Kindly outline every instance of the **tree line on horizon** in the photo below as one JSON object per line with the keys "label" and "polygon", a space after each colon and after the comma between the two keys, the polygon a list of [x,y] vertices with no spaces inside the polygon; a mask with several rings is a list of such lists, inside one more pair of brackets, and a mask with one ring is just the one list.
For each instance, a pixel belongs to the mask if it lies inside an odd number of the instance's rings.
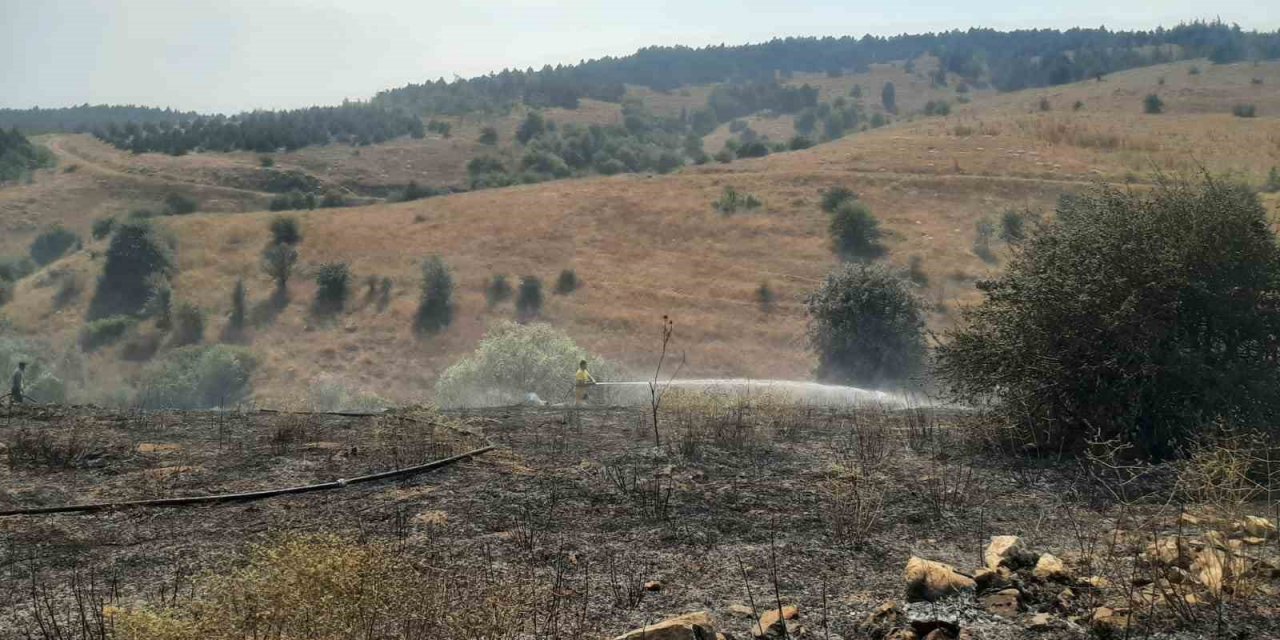
{"label": "tree line on horizon", "polygon": [[892,36],[778,38],[764,43],[734,46],[682,47],[646,47],[629,56],[600,58],[575,65],[509,70],[468,79],[430,81],[381,92],[368,101],[281,111],[257,111],[235,115],[206,115],[135,106],[84,105],[62,109],[0,110],[0,127],[15,127],[26,132],[65,131],[89,132],[122,149],[180,154],[195,150],[268,152],[336,142],[356,145],[373,144],[404,135],[424,136],[420,115],[504,114],[516,106],[576,108],[582,98],[622,103],[628,84],[665,92],[689,85],[719,83],[706,112],[693,114],[694,129],[744,115],[766,107],[788,114],[813,105],[806,95],[792,96],[805,104],[761,107],[750,92],[771,86],[796,73],[840,74],[865,70],[872,64],[914,59],[924,54],[938,57],[942,72],[955,74],[968,85],[1008,91],[1069,83],[1126,69],[1203,56],[1216,63],[1280,58],[1280,33],[1255,32],[1219,22],[1198,22],[1148,31],[1112,31],[1105,29],[1037,29],[1004,32],[986,29]]}

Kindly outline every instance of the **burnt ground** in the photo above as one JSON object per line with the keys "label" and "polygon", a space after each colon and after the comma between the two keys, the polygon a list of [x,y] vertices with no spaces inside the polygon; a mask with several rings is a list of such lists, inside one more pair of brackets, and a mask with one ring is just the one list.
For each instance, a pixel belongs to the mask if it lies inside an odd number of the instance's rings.
{"label": "burnt ground", "polygon": [[[451,413],[407,409],[377,416],[269,413],[112,413],[91,409],[34,409],[1,417],[0,509],[220,493],[324,482],[440,459],[492,441],[497,450],[443,469],[413,477],[251,502],[172,508],[124,509],[77,515],[20,515],[0,518],[0,637],[42,637],[36,614],[74,609],[75,581],[111,585],[113,600],[169,603],[208,575],[243,561],[246,548],[291,534],[331,533],[359,541],[391,541],[412,556],[486,568],[546,585],[552,614],[521,629],[527,637],[608,637],[685,612],[708,610],[734,638],[751,637],[752,618],[734,609],[797,605],[808,637],[868,637],[859,624],[885,600],[903,601],[903,567],[912,555],[949,563],[968,574],[983,564],[982,552],[991,535],[1019,535],[1030,547],[1060,555],[1078,577],[1026,584],[1026,611],[1010,619],[985,612],[970,597],[907,606],[911,618],[957,620],[968,638],[1089,637],[1089,610],[1113,602],[1116,592],[1081,586],[1085,574],[1103,576],[1132,593],[1134,566],[1089,560],[1103,539],[1145,535],[1141,521],[1157,536],[1169,511],[1162,471],[1115,482],[1071,459],[1014,460],[985,453],[972,445],[971,418],[948,412],[723,406],[689,404],[664,411],[658,447],[646,410],[517,408]],[[1274,592],[1229,601],[1201,614],[1151,609],[1133,621],[1127,637],[1280,637]],[[1048,629],[1031,631],[1028,618],[1039,610],[1054,615]],[[1074,601],[1058,595],[1071,587]]]}

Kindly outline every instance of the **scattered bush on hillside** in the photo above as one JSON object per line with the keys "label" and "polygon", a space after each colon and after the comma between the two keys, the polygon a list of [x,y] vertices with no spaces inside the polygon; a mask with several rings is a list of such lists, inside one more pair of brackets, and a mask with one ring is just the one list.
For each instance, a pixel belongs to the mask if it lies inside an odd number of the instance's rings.
{"label": "scattered bush on hillside", "polygon": [[834,213],[841,205],[847,201],[858,199],[858,194],[850,189],[843,187],[834,187],[823,191],[821,204],[822,210],[828,213]]}
{"label": "scattered bush on hillside", "polygon": [[1078,100],[1073,103],[1073,111],[1079,111],[1085,106],[1083,101]]}
{"label": "scattered bush on hillside", "polygon": [[980,285],[986,301],[964,313],[964,323],[938,349],[938,371],[954,398],[970,402],[988,402],[1012,424],[1026,429],[1025,440],[1049,452],[1081,445],[1087,440],[1120,439],[1140,455],[1164,457],[1216,422],[1273,428],[1280,413],[1280,368],[1273,338],[1280,333],[1280,250],[1258,197],[1245,187],[1209,178],[1198,184],[1162,183],[1151,192],[1105,189],[1060,201],[1054,221],[1039,225],[1015,252],[1005,274]]}
{"label": "scattered bush on hillside", "polygon": [[449,268],[440,256],[431,256],[425,260],[422,266],[423,279],[420,302],[415,318],[415,330],[421,333],[437,333],[451,324],[454,312],[454,304],[453,300],[454,282]]}
{"label": "scattered bush on hillside", "polygon": [[259,165],[263,168],[270,168],[274,167],[275,163],[275,159],[268,155],[263,155],[258,157]]}
{"label": "scattered bush on hillside", "polygon": [[290,216],[276,216],[270,221],[269,226],[272,237],[272,244],[296,245],[302,241],[302,236],[297,218]]}
{"label": "scattered bush on hillside", "polygon": [[162,332],[168,332],[172,327],[172,290],[167,280],[161,279],[153,284],[150,295],[144,306],[144,314],[153,318],[156,329]]}
{"label": "scattered bush on hillside", "polygon": [[1164,102],[1155,94],[1148,94],[1143,101],[1144,112],[1148,114],[1159,114],[1163,112],[1164,108]]}
{"label": "scattered bush on hillside", "polygon": [[996,232],[995,225],[988,217],[984,217],[975,222],[975,235],[972,248],[973,253],[987,263],[994,263],[997,259],[991,245],[992,240]]}
{"label": "scattered bush on hillside", "polygon": [[562,331],[544,323],[519,324],[510,322],[502,322],[490,329],[474,352],[448,368],[441,376],[436,386],[437,400],[442,407],[506,405],[523,402],[527,393],[532,392],[549,402],[562,401],[571,389],[577,364],[582,358],[590,361],[593,374],[598,380],[617,379],[611,366],[588,356]]}
{"label": "scattered bush on hillside", "polygon": [[304,193],[298,190],[293,190],[286,193],[280,194],[272,198],[268,207],[270,211],[303,210],[303,209],[312,210],[316,208],[319,204],[315,193],[308,192]]}
{"label": "scattered bush on hillside", "polygon": [[927,287],[929,282],[928,275],[924,272],[922,255],[914,255],[910,257],[907,273],[908,280],[919,287]]}
{"label": "scattered bush on hillside", "polygon": [[170,193],[165,198],[165,208],[168,215],[184,215],[196,212],[199,208],[199,204],[195,199],[176,193]]}
{"label": "scattered bush on hillside", "polygon": [[287,244],[271,244],[263,252],[261,262],[261,270],[272,279],[276,286],[276,293],[277,297],[283,297],[287,291],[287,286],[298,258],[298,250],[292,246]]}
{"label": "scattered bush on hillside", "polygon": [[451,137],[452,124],[445,121],[432,119],[426,124],[426,130],[440,134],[442,137],[447,138]]}
{"label": "scattered bush on hillside", "polygon": [[499,140],[497,130],[491,126],[487,126],[482,128],[478,141],[480,144],[491,145],[496,145]]}
{"label": "scattered bush on hillside", "polygon": [[1270,170],[1266,181],[1263,187],[1263,192],[1274,193],[1280,192],[1280,171],[1277,167],[1273,166]]}
{"label": "scattered bush on hillside", "polygon": [[1007,210],[1002,214],[1001,219],[999,236],[1001,240],[1007,244],[1013,245],[1021,243],[1025,238],[1027,234],[1027,213],[1014,210]]}
{"label": "scattered bush on hillside", "polygon": [[1238,104],[1233,106],[1232,112],[1236,117],[1247,118],[1252,118],[1256,117],[1256,106],[1252,104]]}
{"label": "scattered bush on hillside", "polygon": [[7,303],[12,297],[16,282],[34,271],[36,267],[34,263],[29,257],[8,257],[0,258],[0,305]]}
{"label": "scattered bush on hillside", "polygon": [[1191,65],[1188,70],[1188,74],[1193,76],[1201,74],[1201,68],[1197,65]]}
{"label": "scattered bush on hillside", "polygon": [[772,288],[768,281],[763,281],[757,288],[755,292],[756,301],[761,311],[765,313],[769,313],[773,310],[776,300],[776,294]]}
{"label": "scattered bush on hillside", "polygon": [[817,375],[819,380],[877,388],[905,383],[922,370],[925,353],[923,313],[921,303],[904,281],[882,266],[868,264],[844,265],[829,275],[821,287],[807,298],[809,321],[809,341],[819,360]]}
{"label": "scattered bush on hillside", "polygon": [[116,222],[115,217],[104,217],[93,220],[91,231],[93,239],[97,240],[101,240],[109,236],[114,229]]}
{"label": "scattered bush on hillside", "polygon": [[411,180],[406,186],[397,199],[400,201],[412,201],[424,198],[440,195],[446,191],[430,187],[424,187],[418,184],[415,180]]}
{"label": "scattered bush on hillside", "polygon": [[770,152],[770,148],[763,141],[755,140],[757,141],[745,142],[737,148],[736,152],[737,158],[754,158],[767,156]]}
{"label": "scattered bush on hillside", "polygon": [[540,279],[535,276],[522,276],[517,292],[516,305],[517,319],[522,322],[527,322],[538,317],[541,313],[543,302],[542,284]]}
{"label": "scattered bush on hillside", "polygon": [[1251,84],[1256,86],[1260,86],[1264,84],[1263,78],[1257,77],[1252,77],[1251,80]]}
{"label": "scattered bush on hillside", "polygon": [[86,352],[90,352],[114,343],[124,336],[136,323],[135,319],[129,316],[113,316],[87,322],[79,334],[78,343],[81,349]]}
{"label": "scattered bush on hillside", "polygon": [[6,131],[0,127],[0,183],[22,179],[31,179],[33,171],[39,168],[53,166],[55,162],[54,156],[48,149],[32,143],[16,128]]}
{"label": "scattered bush on hillside", "polygon": [[1043,112],[1047,112],[1052,110],[1052,105],[1047,97],[1042,97],[1039,101],[1039,110]]}
{"label": "scattered bush on hillside", "polygon": [[945,116],[950,114],[951,108],[949,103],[944,100],[929,100],[924,107],[924,114],[927,116]]}
{"label": "scattered bush on hillside", "polygon": [[883,108],[890,113],[897,113],[896,92],[896,88],[892,82],[886,82],[882,89],[881,99]]}
{"label": "scattered bush on hillside", "polygon": [[878,221],[866,206],[857,201],[847,200],[836,209],[829,226],[835,252],[845,260],[872,260],[883,255],[886,250],[880,242],[882,236]]}
{"label": "scattered bush on hillside", "polygon": [[730,215],[741,210],[752,210],[760,208],[763,204],[760,200],[750,193],[741,192],[730,186],[726,186],[719,199],[713,202],[713,209],[725,215]]}
{"label": "scattered bush on hillside", "polygon": [[328,191],[321,197],[319,204],[319,208],[339,208],[349,206],[346,198],[342,193],[335,191]]}
{"label": "scattered bush on hillside", "polygon": [[567,295],[572,293],[578,289],[580,282],[574,269],[566,269],[561,271],[558,277],[554,291],[558,295]]}
{"label": "scattered bush on hillside", "polygon": [[179,304],[174,316],[174,324],[170,343],[174,346],[181,346],[197,344],[203,341],[205,329],[205,315],[202,309],[190,302],[185,301]]}
{"label": "scattered bush on hillside", "polygon": [[250,376],[257,363],[251,351],[243,348],[224,345],[207,346],[186,346],[167,352],[163,358],[144,369],[139,382],[138,404],[147,409],[178,409],[191,410],[233,406],[246,401],[251,391]]}
{"label": "scattered bush on hillside", "polygon": [[796,151],[811,148],[814,144],[813,140],[803,135],[796,135],[791,138],[787,144],[789,150]]}
{"label": "scattered bush on hillside", "polygon": [[88,311],[88,319],[94,320],[116,315],[136,315],[143,314],[157,287],[165,283],[174,269],[173,251],[170,245],[149,222],[132,220],[118,225],[107,250],[102,274],[98,281],[97,289]]}
{"label": "scattered bush on hillside", "polygon": [[73,232],[60,225],[56,225],[37,236],[30,246],[29,253],[33,261],[40,266],[46,265],[60,258],[68,251],[80,243],[79,237]]}
{"label": "scattered bush on hillside", "polygon": [[534,138],[541,135],[547,131],[547,123],[540,112],[531,110],[517,128],[516,137],[520,144],[527,144]]}
{"label": "scattered bush on hillside", "polygon": [[348,265],[344,261],[321,264],[316,273],[315,279],[317,287],[314,310],[321,315],[338,313],[343,310],[348,296],[351,273]]}
{"label": "scattered bush on hillside", "polygon": [[855,84],[850,91],[850,96],[855,99],[859,99],[863,97],[863,92],[862,88],[860,84]]}
{"label": "scattered bush on hillside", "polygon": [[228,318],[228,330],[233,334],[243,331],[246,325],[247,319],[247,308],[246,291],[243,279],[237,279],[231,295],[230,310]]}
{"label": "scattered bush on hillside", "polygon": [[513,294],[513,290],[506,275],[504,274],[498,274],[486,281],[485,288],[485,294],[487,303],[489,307],[493,307],[511,298]]}

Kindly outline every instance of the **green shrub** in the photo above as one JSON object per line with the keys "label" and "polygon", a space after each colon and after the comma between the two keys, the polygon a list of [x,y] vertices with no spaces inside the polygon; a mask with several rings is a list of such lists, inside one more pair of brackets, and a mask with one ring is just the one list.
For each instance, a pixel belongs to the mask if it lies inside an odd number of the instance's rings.
{"label": "green shrub", "polygon": [[1193,76],[1201,74],[1201,68],[1197,65],[1192,65],[1188,70],[1188,74]]}
{"label": "green shrub", "polygon": [[896,88],[892,82],[886,82],[882,89],[882,105],[887,112],[892,113],[897,113],[896,92]]}
{"label": "green shrub", "polygon": [[597,379],[604,380],[610,378],[614,367],[589,357],[563,332],[545,323],[522,324],[503,322],[492,328],[481,341],[474,352],[448,368],[441,376],[436,386],[436,400],[442,407],[508,405],[524,401],[527,393],[533,392],[548,402],[563,401],[571,390],[578,361],[582,359],[590,359],[593,373]]}
{"label": "green shrub", "polygon": [[817,375],[820,380],[866,386],[874,388],[902,384],[921,371],[925,354],[923,310],[920,302],[903,280],[879,265],[860,264],[844,266],[827,276],[824,284],[806,299],[809,316],[809,341],[819,360]]}
{"label": "green shrub", "polygon": [[520,144],[528,144],[532,139],[541,135],[547,131],[547,124],[541,113],[537,111],[530,111],[517,128],[516,137]]}
{"label": "green shrub", "polygon": [[719,199],[713,203],[713,208],[723,214],[728,215],[735,213],[741,210],[753,210],[761,207],[763,203],[752,194],[737,191],[734,187],[728,186],[724,189]]}
{"label": "green shrub", "polygon": [[196,212],[199,206],[198,202],[192,198],[175,193],[171,193],[165,197],[165,207],[168,215],[184,215]]}
{"label": "green shrub", "polygon": [[152,409],[202,409],[233,406],[246,400],[251,392],[251,374],[257,362],[249,349],[224,345],[207,346],[187,346],[170,351],[160,360],[147,367],[140,377],[138,402],[142,407]]}
{"label": "green shrub", "polygon": [[1233,106],[1232,112],[1236,117],[1247,118],[1252,118],[1256,117],[1256,107],[1252,104],[1238,104]]}
{"label": "green shrub", "polygon": [[803,135],[796,135],[791,138],[787,145],[789,150],[796,151],[811,148],[814,144],[813,140]]}
{"label": "green shrub", "polygon": [[558,276],[554,292],[560,295],[567,295],[573,293],[581,285],[574,269],[564,269]]}
{"label": "green shrub", "polygon": [[1165,457],[1217,420],[1273,428],[1280,413],[1280,365],[1273,337],[1280,334],[1280,250],[1257,195],[1242,186],[1207,179],[1199,185],[1161,183],[1152,192],[1105,189],[1060,201],[1054,221],[1038,225],[1016,251],[1004,275],[980,285],[986,301],[966,312],[961,327],[949,333],[938,354],[938,371],[954,398],[989,402],[1013,425],[1028,427],[1027,439],[1053,450],[1080,445],[1087,439],[1121,439],[1146,456]]}
{"label": "green shrub", "polygon": [[302,241],[302,236],[297,218],[290,216],[276,216],[269,222],[269,227],[272,237],[272,244],[297,245]]}
{"label": "green shrub", "polygon": [[80,332],[78,343],[81,349],[86,352],[90,352],[114,343],[124,336],[136,323],[135,319],[129,316],[113,316],[105,318],[87,322]]}
{"label": "green shrub", "polygon": [[540,315],[543,303],[542,283],[540,279],[535,276],[523,276],[518,287],[516,302],[517,319],[524,322],[534,319]]}
{"label": "green shrub", "polygon": [[735,155],[739,158],[752,158],[763,157],[769,155],[771,151],[768,145],[761,141],[755,140],[750,142],[744,142],[737,150]]}
{"label": "green shrub", "polygon": [[1043,112],[1047,112],[1052,110],[1051,103],[1047,97],[1042,97],[1039,101],[1039,110]]}
{"label": "green shrub", "polygon": [[513,290],[506,275],[502,274],[498,274],[486,282],[485,289],[485,295],[488,306],[493,307],[511,298],[513,294]]}
{"label": "green shrub", "polygon": [[29,253],[32,259],[37,265],[44,266],[60,258],[70,249],[76,246],[80,241],[79,237],[73,232],[58,224],[36,236],[30,246]]}
{"label": "green shrub", "polygon": [[282,294],[287,290],[287,286],[298,258],[298,250],[292,246],[287,244],[271,244],[263,252],[261,262],[262,271],[275,282],[277,293]]}
{"label": "green shrub", "polygon": [[348,297],[351,274],[348,265],[344,262],[335,262],[320,265],[315,277],[317,288],[315,303],[315,309],[318,313],[325,314],[341,312]]}
{"label": "green shrub", "polygon": [[269,168],[274,167],[275,163],[274,158],[268,155],[261,155],[258,159],[260,166],[264,168]]}
{"label": "green shrub", "polygon": [[928,287],[929,279],[923,268],[923,258],[919,255],[912,255],[909,260],[909,264],[907,274],[910,281],[914,284],[920,287]]}
{"label": "green shrub", "polygon": [[994,224],[988,217],[985,217],[975,222],[975,236],[972,247],[973,253],[987,263],[994,263],[997,259],[992,249],[991,242],[996,233]]}
{"label": "green shrub", "polygon": [[870,260],[880,257],[886,252],[880,242],[882,234],[879,227],[879,223],[866,206],[856,201],[845,201],[836,210],[832,217],[829,228],[836,253],[846,260]]}
{"label": "green shrub", "polygon": [[769,283],[766,281],[760,284],[756,290],[755,295],[757,303],[763,312],[768,313],[773,310],[776,300],[776,295]]}
{"label": "green shrub", "polygon": [[437,333],[451,324],[454,312],[453,291],[455,286],[449,269],[440,256],[431,256],[425,260],[422,267],[423,279],[420,303],[415,319],[415,329],[420,333]]}
{"label": "green shrub", "polygon": [[173,332],[171,338],[173,346],[182,346],[196,344],[203,341],[205,329],[205,314],[198,306],[190,302],[182,302],[174,314]]}
{"label": "green shrub", "polygon": [[1025,239],[1027,233],[1026,226],[1026,214],[1013,210],[1006,210],[1001,217],[1001,227],[999,235],[1000,239],[1007,244],[1017,244],[1021,242]]}
{"label": "green shrub", "polygon": [[334,191],[329,191],[322,197],[319,203],[319,208],[339,208],[347,206],[348,204],[345,196],[338,192]]}
{"label": "green shrub", "polygon": [[1076,100],[1073,105],[1073,111],[1080,111],[1084,106],[1084,101]]}
{"label": "green shrub", "polygon": [[834,213],[844,202],[858,199],[858,194],[850,189],[843,187],[834,187],[824,191],[822,195],[822,202],[821,206],[823,210],[829,213]]}
{"label": "green shrub", "polygon": [[107,250],[102,274],[98,280],[96,292],[88,310],[88,319],[93,320],[116,315],[138,315],[143,313],[158,284],[167,281],[174,268],[173,253],[169,243],[161,237],[154,227],[146,221],[130,220],[118,225]]}
{"label": "green shrub", "polygon": [[491,126],[487,126],[482,128],[478,141],[480,144],[491,145],[496,145],[499,140],[497,130]]}
{"label": "green shrub", "polygon": [[1149,94],[1143,99],[1144,112],[1148,114],[1159,114],[1163,112],[1164,108],[1164,102],[1155,94]]}
{"label": "green shrub", "polygon": [[93,220],[92,227],[92,237],[96,240],[100,240],[109,236],[114,229],[116,222],[115,217],[104,217]]}
{"label": "green shrub", "polygon": [[156,328],[162,332],[168,332],[172,327],[172,290],[167,281],[161,281],[152,288],[150,295],[144,306],[145,314],[154,318]]}
{"label": "green shrub", "polygon": [[1280,171],[1277,167],[1273,166],[1269,172],[1267,180],[1263,187],[1263,192],[1274,193],[1280,192]]}
{"label": "green shrub", "polygon": [[34,272],[36,268],[35,264],[29,257],[24,256],[20,257],[6,257],[0,258],[0,282],[16,282],[21,279]]}
{"label": "green shrub", "polygon": [[229,314],[228,323],[229,329],[233,332],[240,332],[246,327],[247,309],[246,290],[242,279],[237,279],[231,295],[231,310]]}
{"label": "green shrub", "polygon": [[931,100],[925,103],[924,112],[925,116],[944,116],[949,115],[951,110],[950,105],[946,100]]}

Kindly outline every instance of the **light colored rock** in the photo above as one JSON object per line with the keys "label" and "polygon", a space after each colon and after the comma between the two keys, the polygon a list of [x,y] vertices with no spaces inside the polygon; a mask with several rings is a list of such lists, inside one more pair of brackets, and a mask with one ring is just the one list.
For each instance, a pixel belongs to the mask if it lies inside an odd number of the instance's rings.
{"label": "light colored rock", "polygon": [[708,612],[704,611],[690,613],[631,631],[614,639],[616,640],[716,640],[717,635],[711,618]]}
{"label": "light colored rock", "polygon": [[996,570],[992,570],[984,567],[974,572],[973,578],[980,592],[1004,589],[1011,585],[1013,574],[1009,569],[1002,567]]}
{"label": "light colored rock", "polygon": [[1034,631],[1046,631],[1052,628],[1054,620],[1048,613],[1036,613],[1027,620],[1025,625],[1027,629]]}
{"label": "light colored rock", "polygon": [[976,589],[976,584],[973,579],[958,572],[950,565],[913,556],[908,562],[904,574],[906,597],[909,602],[926,601],[932,602],[947,596]]}
{"label": "light colored rock", "polygon": [[1141,556],[1149,564],[1168,567],[1177,566],[1185,568],[1190,562],[1189,550],[1182,537],[1167,536],[1158,539],[1149,544]]}
{"label": "light colored rock", "polygon": [[1267,538],[1276,534],[1277,528],[1275,524],[1266,518],[1255,516],[1245,516],[1243,520],[1238,523],[1238,528],[1250,536],[1255,537]]}
{"label": "light colored rock", "polygon": [[1035,554],[1029,550],[1018,536],[1005,535],[1007,536],[993,536],[984,553],[984,559],[987,568],[994,571],[1003,566],[1015,569],[1033,565],[1036,561]]}
{"label": "light colored rock", "polygon": [[1070,577],[1070,573],[1063,562],[1054,555],[1046,553],[1040,556],[1033,571],[1034,576],[1042,580],[1068,580]]}
{"label": "light colored rock", "polygon": [[775,608],[768,610],[761,614],[757,624],[753,626],[752,632],[758,637],[764,637],[770,635],[782,635],[786,620],[791,620],[797,618],[800,610],[795,606],[787,605],[779,609]]}
{"label": "light colored rock", "polygon": [[1094,630],[1102,634],[1113,634],[1121,632],[1128,626],[1128,612],[1122,609],[1117,610],[1106,607],[1100,607],[1093,610],[1090,615],[1089,621]]}
{"label": "light colored rock", "polygon": [[755,614],[753,610],[750,606],[741,604],[732,604],[727,609],[729,614],[736,617],[741,617],[754,618]]}
{"label": "light colored rock", "polygon": [[644,584],[643,587],[645,591],[658,591],[662,589],[663,585],[661,581],[655,581],[649,581]]}

